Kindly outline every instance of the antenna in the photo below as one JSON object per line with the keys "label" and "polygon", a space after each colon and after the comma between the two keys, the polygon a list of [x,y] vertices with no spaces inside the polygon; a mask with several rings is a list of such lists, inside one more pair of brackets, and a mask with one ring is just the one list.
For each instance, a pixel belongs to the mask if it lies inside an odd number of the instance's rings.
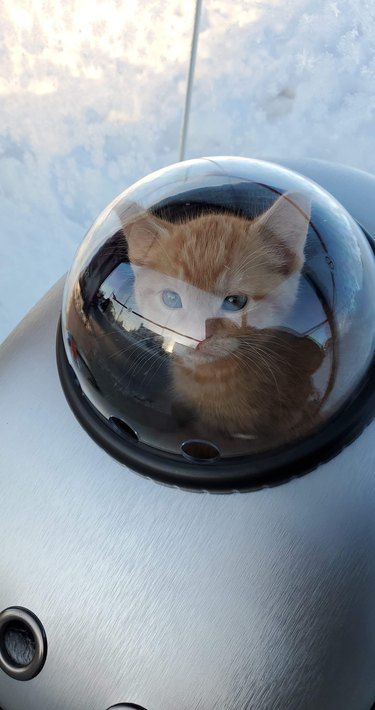
{"label": "antenna", "polygon": [[185,158],[185,153],[189,119],[190,113],[191,99],[193,84],[197,50],[199,29],[200,11],[201,13],[202,0],[196,0],[194,23],[191,47],[189,69],[185,99],[184,113],[181,131],[179,159],[182,162]]}

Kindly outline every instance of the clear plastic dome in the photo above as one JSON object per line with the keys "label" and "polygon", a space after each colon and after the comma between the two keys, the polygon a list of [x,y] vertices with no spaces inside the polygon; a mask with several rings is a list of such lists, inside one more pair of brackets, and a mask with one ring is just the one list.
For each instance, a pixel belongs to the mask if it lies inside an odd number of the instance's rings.
{"label": "clear plastic dome", "polygon": [[374,349],[374,310],[371,306],[375,287],[374,255],[365,234],[342,206],[318,185],[293,172],[270,163],[238,158],[206,158],[172,165],[141,180],[117,197],[95,222],[82,243],[66,282],[62,319],[63,336],[67,357],[86,399],[111,429],[140,446],[192,461],[212,462],[289,447],[325,426],[328,420],[342,412],[367,371]]}

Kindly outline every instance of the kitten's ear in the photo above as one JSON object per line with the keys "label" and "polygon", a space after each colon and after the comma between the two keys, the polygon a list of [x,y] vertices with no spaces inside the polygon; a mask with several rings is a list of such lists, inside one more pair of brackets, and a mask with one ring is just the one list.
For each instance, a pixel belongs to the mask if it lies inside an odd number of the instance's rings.
{"label": "kitten's ear", "polygon": [[[309,197],[301,193],[295,192],[288,192],[279,197],[270,209],[256,219],[255,223],[267,237],[277,248],[277,254],[286,267],[289,260],[290,263],[290,271],[302,267],[304,259],[304,250],[311,213],[311,201]],[[295,260],[297,256],[297,264],[292,264]]]}
{"label": "kitten's ear", "polygon": [[142,266],[147,263],[149,252],[155,241],[168,235],[170,226],[169,223],[144,210],[135,203],[133,203],[122,210],[117,211],[121,221],[122,230],[127,241],[129,261],[134,264]]}

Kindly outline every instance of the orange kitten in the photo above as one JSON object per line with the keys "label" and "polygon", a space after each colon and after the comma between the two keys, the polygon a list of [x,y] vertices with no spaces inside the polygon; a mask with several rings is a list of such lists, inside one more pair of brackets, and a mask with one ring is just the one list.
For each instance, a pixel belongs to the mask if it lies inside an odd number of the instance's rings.
{"label": "orange kitten", "polygon": [[150,328],[163,335],[173,353],[173,382],[176,396],[193,410],[197,423],[233,436],[262,439],[271,436],[278,442],[309,427],[316,412],[311,376],[321,362],[321,350],[312,340],[294,335],[280,326],[296,300],[309,221],[310,207],[308,198],[296,193],[289,193],[278,198],[271,208],[253,220],[231,214],[203,214],[182,223],[171,223],[133,206],[123,217],[123,227],[135,276],[135,297],[138,308]]}

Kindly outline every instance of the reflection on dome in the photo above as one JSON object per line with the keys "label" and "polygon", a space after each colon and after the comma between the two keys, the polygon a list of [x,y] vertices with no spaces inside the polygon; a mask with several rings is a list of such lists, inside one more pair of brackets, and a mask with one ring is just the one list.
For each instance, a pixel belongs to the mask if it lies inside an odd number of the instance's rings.
{"label": "reflection on dome", "polygon": [[68,357],[86,397],[107,420],[120,420],[137,433],[140,442],[171,453],[183,454],[189,441],[211,442],[224,457],[268,450],[310,434],[340,407],[363,375],[373,352],[373,315],[366,306],[375,280],[372,254],[359,227],[332,198],[307,180],[286,170],[255,161],[223,159],[190,161],[158,172],[123,193],[89,232],[78,254],[66,285],[63,327]]}

